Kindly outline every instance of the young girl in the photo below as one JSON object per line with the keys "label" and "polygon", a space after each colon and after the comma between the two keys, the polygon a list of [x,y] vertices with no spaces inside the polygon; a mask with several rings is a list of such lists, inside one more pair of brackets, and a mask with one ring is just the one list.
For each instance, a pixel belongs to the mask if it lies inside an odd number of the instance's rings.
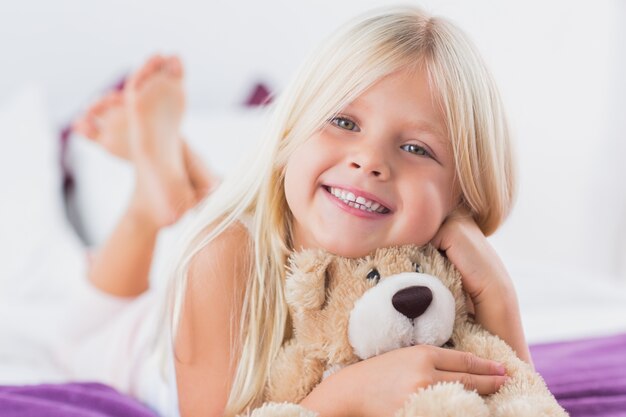
{"label": "young girl", "polygon": [[[307,248],[322,248],[345,257],[361,257],[382,246],[432,243],[447,255],[460,271],[478,322],[510,344],[522,359],[531,362],[520,322],[517,300],[509,275],[485,237],[495,231],[511,210],[515,188],[512,150],[505,115],[493,80],[468,38],[452,24],[413,8],[381,10],[342,29],[315,52],[278,99],[262,145],[238,174],[227,179],[205,203],[178,267],[170,304],[174,342],[174,360],[180,413],[185,417],[234,415],[259,404],[270,364],[289,332],[289,318],[283,292],[286,259],[291,251]],[[392,351],[345,368],[321,382],[300,404],[325,416],[391,416],[414,390],[441,381],[459,381],[485,395],[496,391],[506,378],[500,364],[443,348],[416,346]]]}

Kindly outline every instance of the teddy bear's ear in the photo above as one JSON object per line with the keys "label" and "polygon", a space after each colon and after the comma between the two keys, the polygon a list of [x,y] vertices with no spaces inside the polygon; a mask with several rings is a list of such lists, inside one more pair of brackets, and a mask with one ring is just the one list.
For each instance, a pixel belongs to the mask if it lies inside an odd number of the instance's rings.
{"label": "teddy bear's ear", "polygon": [[443,283],[452,293],[457,301],[457,304],[463,304],[465,303],[460,273],[448,258],[440,251],[430,243],[422,248],[424,260],[425,258],[428,263],[428,273],[439,278]]}
{"label": "teddy bear's ear", "polygon": [[325,304],[328,281],[328,271],[335,256],[322,250],[306,250],[301,252],[295,253],[290,257],[289,271],[286,279],[285,290],[286,301],[290,307],[296,311],[311,310],[319,309]]}

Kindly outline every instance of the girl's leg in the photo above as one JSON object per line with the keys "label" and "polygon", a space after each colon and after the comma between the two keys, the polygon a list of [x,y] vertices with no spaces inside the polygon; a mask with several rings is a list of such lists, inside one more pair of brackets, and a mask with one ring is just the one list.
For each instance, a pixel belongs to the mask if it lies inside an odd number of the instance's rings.
{"label": "girl's leg", "polygon": [[129,160],[135,168],[135,188],[130,204],[109,238],[92,258],[88,277],[96,287],[109,294],[124,297],[134,297],[147,290],[149,283],[149,273],[157,235],[160,229],[175,222],[213,187],[216,181],[179,136],[180,121],[184,106],[184,95],[182,87],[182,69],[178,59],[157,56],[150,59],[128,82],[123,92],[110,94],[94,105],[75,125],[78,131],[98,142],[113,154]]}

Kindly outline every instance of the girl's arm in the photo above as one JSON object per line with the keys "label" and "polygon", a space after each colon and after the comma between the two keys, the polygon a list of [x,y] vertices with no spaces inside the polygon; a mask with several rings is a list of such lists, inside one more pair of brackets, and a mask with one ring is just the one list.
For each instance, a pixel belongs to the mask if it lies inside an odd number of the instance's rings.
{"label": "girl's arm", "polygon": [[448,218],[440,228],[437,234],[430,243],[439,249],[445,251],[447,257],[456,267],[462,275],[464,288],[470,296],[474,309],[476,321],[489,331],[498,336],[511,346],[521,359],[532,365],[532,361],[523,331],[517,296],[511,279],[504,265],[494,249],[490,244],[471,216],[464,214],[458,214]]}
{"label": "girl's arm", "polygon": [[181,318],[175,342],[175,364],[180,413],[182,417],[199,417],[222,416],[229,393],[236,364],[237,348],[230,345],[239,332],[239,319],[247,269],[250,255],[247,229],[239,223],[234,223],[223,233],[201,250],[191,262]]}
{"label": "girl's arm", "polygon": [[321,382],[299,405],[319,413],[321,417],[351,417],[357,415],[364,417],[392,416],[403,406],[409,396],[424,387],[443,381],[449,382],[460,381],[470,390],[477,390],[481,395],[493,394],[506,380],[504,366],[495,362],[477,357],[469,353],[426,345],[417,345],[388,352],[346,367]]}

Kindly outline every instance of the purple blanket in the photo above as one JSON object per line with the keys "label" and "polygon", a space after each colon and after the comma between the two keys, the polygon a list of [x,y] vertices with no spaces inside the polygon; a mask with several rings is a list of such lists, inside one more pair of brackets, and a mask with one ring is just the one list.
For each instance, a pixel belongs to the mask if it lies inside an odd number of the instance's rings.
{"label": "purple blanket", "polygon": [[8,386],[0,387],[0,416],[5,417],[38,417],[42,416],[51,417],[111,417],[115,416],[134,417],[156,417],[155,413],[137,401],[105,385],[97,383],[71,383],[67,384],[50,384],[27,386]]}
{"label": "purple blanket", "polygon": [[615,336],[530,346],[537,371],[543,376],[550,389],[560,404],[569,412],[571,417],[591,417],[595,416],[610,417],[626,417],[626,333]]}
{"label": "purple blanket", "polygon": [[[561,405],[570,413],[571,417],[626,417],[626,334],[615,336],[531,346],[531,350],[536,367]],[[137,417],[156,417],[155,413],[137,401],[116,391],[112,388],[96,383],[71,383],[69,384],[51,384],[17,387],[8,386],[0,388],[0,414],[4,417],[29,417],[33,416],[66,417],[110,417],[114,416]]]}

